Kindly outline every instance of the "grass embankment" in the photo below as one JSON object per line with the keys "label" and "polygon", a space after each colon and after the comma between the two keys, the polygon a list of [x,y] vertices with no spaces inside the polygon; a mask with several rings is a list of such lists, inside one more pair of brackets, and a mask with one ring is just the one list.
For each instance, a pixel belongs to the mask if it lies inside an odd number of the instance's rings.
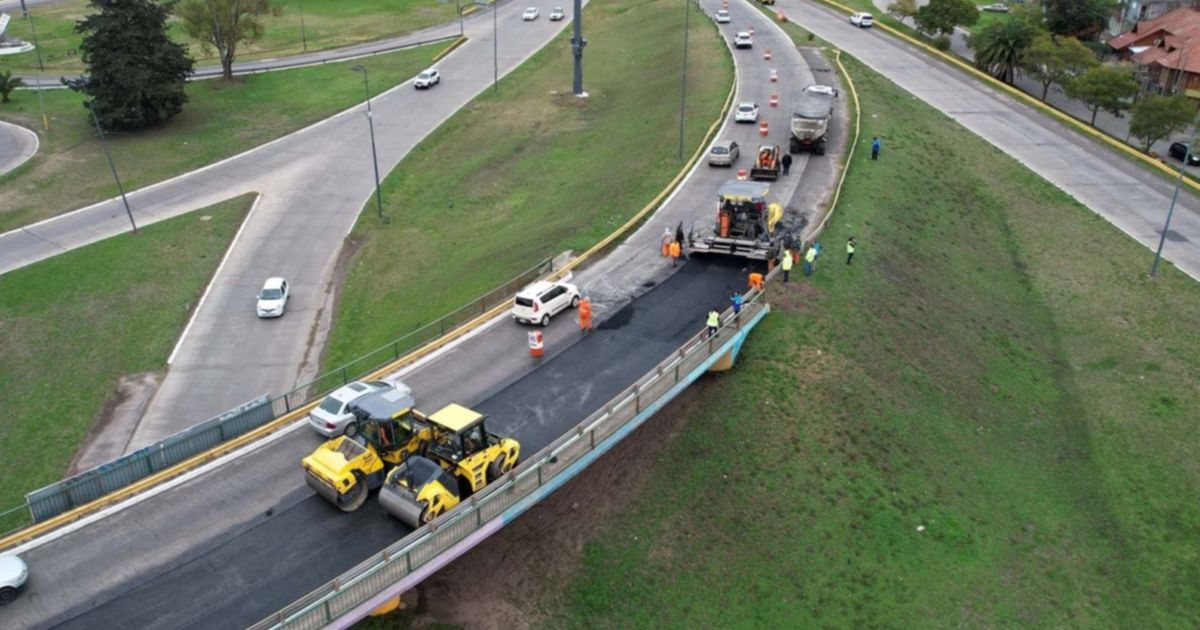
{"label": "grass embankment", "polygon": [[[399,35],[454,20],[457,14],[455,2],[421,0],[278,0],[282,14],[263,18],[264,33],[259,41],[240,47],[237,61],[243,61],[323,50]],[[81,73],[85,68],[77,53],[82,37],[74,32],[75,24],[92,12],[86,0],[68,0],[46,6],[38,5],[30,8],[46,74],[52,75]],[[219,65],[219,60],[212,51],[206,52],[184,32],[177,19],[172,19],[168,33],[175,41],[185,44],[198,65]],[[11,69],[16,75],[38,73],[36,54],[29,53],[0,58],[0,72]],[[7,33],[19,39],[34,41],[28,21],[15,11]],[[301,17],[304,25],[302,38]]]}
{"label": "grass embankment", "polygon": [[[661,459],[630,464],[651,467],[649,483],[627,514],[586,544],[574,582],[544,584],[551,625],[586,627],[872,627],[1195,627],[1200,624],[1200,445],[1194,413],[1200,401],[1200,287],[1171,266],[1149,281],[1150,252],[979,138],[860,64],[849,63],[863,98],[864,139],[879,134],[887,143],[879,163],[857,153],[841,206],[821,240],[827,248],[814,279],[771,290],[775,311],[750,338],[737,370],[701,381],[709,404],[687,420],[687,428]],[[859,257],[847,268],[842,250],[850,234],[859,237]]]}
{"label": "grass embankment", "polygon": [[[586,7],[589,34],[585,71],[586,102],[570,94],[572,61],[567,31],[501,82],[498,95],[489,90],[455,115],[409,155],[384,182],[383,196],[389,221],[381,226],[372,207],[364,212],[351,237],[357,251],[342,290],[324,365],[337,366],[457,307],[544,259],[570,248],[582,251],[624,222],[664,187],[683,165],[677,158],[682,12],[678,2],[645,3],[634,0],[612,0]],[[691,19],[685,158],[691,155],[723,105],[732,81],[732,62],[711,21]]]}
{"label": "grass embankment", "polygon": [[[296,130],[363,101],[362,75],[348,69],[359,63],[368,66],[373,95],[386,90],[422,71],[445,45],[434,45],[348,62],[248,76],[233,85],[213,80],[187,84],[188,101],[183,112],[163,126],[134,133],[108,134],[109,147],[126,190],[134,190],[236,154]],[[0,232],[29,224],[118,194],[99,140],[83,108],[81,95],[68,90],[43,91],[51,132],[43,135],[38,153],[29,162],[0,178]],[[0,107],[0,118],[41,131],[37,94],[31,90],[14,93],[13,102]]]}
{"label": "grass embankment", "polygon": [[[254,199],[248,195],[142,228],[140,235],[122,234],[0,276],[0,400],[4,401],[4,418],[0,430],[0,512],[22,503],[24,493],[61,478],[91,424],[95,421],[122,376],[162,369],[177,337]],[[14,521],[0,520],[0,532],[18,524]]]}

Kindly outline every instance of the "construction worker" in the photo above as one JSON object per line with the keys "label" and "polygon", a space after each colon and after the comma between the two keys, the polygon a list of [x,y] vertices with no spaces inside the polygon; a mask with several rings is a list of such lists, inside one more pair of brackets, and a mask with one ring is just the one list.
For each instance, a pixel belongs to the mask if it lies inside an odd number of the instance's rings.
{"label": "construction worker", "polygon": [[740,292],[735,291],[731,297],[731,303],[733,312],[735,316],[739,315],[744,303],[744,299]]}
{"label": "construction worker", "polygon": [[663,257],[670,257],[669,248],[672,238],[671,229],[668,227],[664,229],[664,233],[661,240],[661,253]]}
{"label": "construction worker", "polygon": [[682,250],[680,242],[677,240],[672,240],[669,246],[669,252],[671,260],[671,266],[675,267],[678,261],[681,256]]}
{"label": "construction worker", "polygon": [[763,274],[756,272],[749,274],[749,286],[750,290],[763,290]]}
{"label": "construction worker", "polygon": [[817,258],[819,251],[817,244],[814,243],[807,251],[805,255],[804,271],[806,276],[811,276],[815,267],[815,262]]}
{"label": "construction worker", "polygon": [[708,335],[710,338],[716,335],[719,329],[720,323],[720,315],[715,309],[709,311],[706,322]]}
{"label": "construction worker", "polygon": [[781,159],[781,163],[784,175],[788,175],[792,164],[792,158],[790,153],[785,153]]}
{"label": "construction worker", "polygon": [[785,249],[784,252],[781,264],[781,268],[783,273],[783,283],[787,283],[789,280],[789,275],[794,263],[792,253],[790,249]]}
{"label": "construction worker", "polygon": [[582,332],[587,333],[592,329],[592,322],[591,318],[592,314],[590,300],[585,297],[580,300],[578,307],[579,322]]}

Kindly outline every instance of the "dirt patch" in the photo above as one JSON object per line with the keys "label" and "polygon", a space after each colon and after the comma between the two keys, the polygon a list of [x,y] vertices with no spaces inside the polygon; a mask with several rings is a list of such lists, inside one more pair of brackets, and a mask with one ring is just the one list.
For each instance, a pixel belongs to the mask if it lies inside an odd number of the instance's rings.
{"label": "dirt patch", "polygon": [[405,598],[414,606],[406,616],[413,628],[431,628],[447,624],[481,630],[545,625],[541,604],[572,577],[581,558],[584,545],[611,522],[621,519],[633,500],[641,496],[653,468],[645,463],[658,459],[681,432],[686,418],[706,404],[714,385],[702,379],[566,485],[485,542],[436,573]]}
{"label": "dirt patch", "polygon": [[329,333],[331,329],[341,288],[345,283],[349,273],[351,263],[356,259],[358,251],[367,242],[364,237],[350,235],[345,238],[336,261],[334,269],[324,289],[325,297],[309,334],[304,356],[298,369],[295,382],[299,384],[308,382],[316,378],[322,362],[322,349],[326,347]]}
{"label": "dirt patch", "polygon": [[106,401],[102,410],[87,432],[81,447],[69,465],[68,476],[113,460],[123,454],[147,406],[157,389],[163,376],[162,372],[155,371],[124,376],[119,381],[116,389]]}

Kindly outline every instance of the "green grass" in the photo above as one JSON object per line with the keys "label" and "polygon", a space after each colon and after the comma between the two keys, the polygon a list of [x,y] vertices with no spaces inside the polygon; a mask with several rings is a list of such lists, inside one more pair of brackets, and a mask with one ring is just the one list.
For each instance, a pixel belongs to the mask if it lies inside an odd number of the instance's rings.
{"label": "green grass", "polygon": [[[775,312],[752,334],[735,371],[702,380],[706,408],[691,415],[678,440],[650,465],[649,482],[628,513],[585,543],[573,581],[542,584],[551,627],[1195,627],[1200,624],[1200,446],[1195,411],[1200,405],[1200,286],[1169,265],[1155,281],[1146,276],[1153,254],[990,145],[852,59],[849,64],[863,97],[866,137],[854,161],[841,207],[822,238],[827,252],[812,280],[771,291]],[[869,162],[865,143],[876,132],[887,142],[880,162]],[[854,267],[844,265],[843,245],[850,234],[860,241]]]}
{"label": "green grass", "polygon": [[[498,95],[488,91],[459,112],[404,159],[384,183],[383,196],[389,221],[381,226],[372,207],[363,213],[351,237],[351,248],[358,248],[343,288],[325,358],[326,366],[337,366],[467,302],[545,258],[569,249],[584,250],[627,220],[665,186],[683,165],[677,158],[682,14],[678,1],[608,0],[587,5],[589,37],[585,70],[586,102],[572,97],[569,33],[565,33],[502,81]],[[685,157],[690,156],[721,109],[732,81],[732,62],[710,21],[692,19]]]}
{"label": "green grass", "polygon": [[[361,63],[369,68],[373,94],[384,91],[420,72],[445,45],[434,45],[347,62],[248,76],[233,84],[209,80],[187,84],[189,100],[182,113],[161,127],[135,133],[109,134],[109,146],[126,191],[160,181],[236,154],[296,130],[363,101],[362,75],[349,71],[350,66]],[[67,90],[43,91],[50,122],[50,135],[43,134],[39,152],[26,164],[0,178],[0,232],[15,228],[117,195],[117,188],[78,93]],[[0,106],[0,119],[41,130],[37,94],[31,90],[14,93],[13,102]]]}
{"label": "green grass", "polygon": [[[282,14],[264,18],[264,34],[260,40],[241,48],[236,60],[243,61],[334,48],[402,34],[454,20],[456,15],[456,2],[443,0],[302,0],[278,0]],[[31,7],[30,12],[34,20],[46,75],[81,73],[84,68],[77,52],[82,37],[74,32],[75,24],[92,12],[85,0],[69,0],[52,5]],[[177,20],[172,20],[168,32],[174,40],[188,45],[197,65],[220,65],[213,50],[206,51],[183,31]],[[37,73],[37,59],[34,53],[0,58],[0,71],[11,70],[16,74]],[[33,42],[32,29],[16,10],[7,33],[17,38]],[[304,24],[302,39],[301,16]]]}
{"label": "green grass", "polygon": [[[984,28],[991,24],[1010,20],[1012,17],[1012,13],[1006,13],[988,12],[980,10],[979,17],[976,23],[967,29],[973,34],[978,34]],[[990,2],[979,5],[981,7],[991,3]]]}
{"label": "green grass", "polygon": [[[79,444],[124,375],[161,370],[186,320],[254,199],[248,195],[143,228],[140,235],[122,234],[0,276],[0,363],[3,367],[0,390],[6,413],[0,429],[0,511],[22,503],[24,493],[62,478]],[[17,523],[0,521],[0,532]]]}

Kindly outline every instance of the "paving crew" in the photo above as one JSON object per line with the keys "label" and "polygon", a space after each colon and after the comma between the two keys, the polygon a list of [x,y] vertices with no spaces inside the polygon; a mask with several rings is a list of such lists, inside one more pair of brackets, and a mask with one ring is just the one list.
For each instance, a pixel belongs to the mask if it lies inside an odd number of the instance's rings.
{"label": "paving crew", "polygon": [[753,272],[749,274],[749,286],[750,290],[763,290],[763,275],[758,272]]}
{"label": "paving crew", "polygon": [[671,229],[668,227],[664,229],[664,233],[661,240],[661,253],[663,257],[670,257],[669,247],[672,240]]}
{"label": "paving crew", "polygon": [[669,246],[669,251],[671,262],[671,266],[675,267],[682,253],[682,249],[679,240],[672,240]]}
{"label": "paving crew", "polygon": [[852,235],[847,242],[846,247],[847,256],[846,263],[848,265],[850,265],[855,252],[856,244],[856,240]]}
{"label": "paving crew", "polygon": [[789,175],[790,167],[792,163],[792,158],[790,153],[785,153],[781,159],[781,163],[783,170],[783,175]]}
{"label": "paving crew", "polygon": [[806,277],[812,274],[815,267],[815,261],[817,258],[819,251],[819,247],[815,242],[807,251],[805,255],[804,269]]}
{"label": "paving crew", "polygon": [[709,311],[706,322],[708,335],[711,338],[717,334],[720,324],[720,315],[715,309]]}
{"label": "paving crew", "polygon": [[592,329],[592,313],[590,300],[585,297],[580,300],[578,307],[579,323],[582,332],[587,333]]}
{"label": "paving crew", "polygon": [[792,253],[790,249],[785,249],[784,252],[781,264],[783,275],[783,283],[787,283],[789,280],[789,275],[794,263]]}
{"label": "paving crew", "polygon": [[740,292],[735,291],[730,298],[733,312],[735,316],[739,314],[742,309],[744,303],[744,299]]}

